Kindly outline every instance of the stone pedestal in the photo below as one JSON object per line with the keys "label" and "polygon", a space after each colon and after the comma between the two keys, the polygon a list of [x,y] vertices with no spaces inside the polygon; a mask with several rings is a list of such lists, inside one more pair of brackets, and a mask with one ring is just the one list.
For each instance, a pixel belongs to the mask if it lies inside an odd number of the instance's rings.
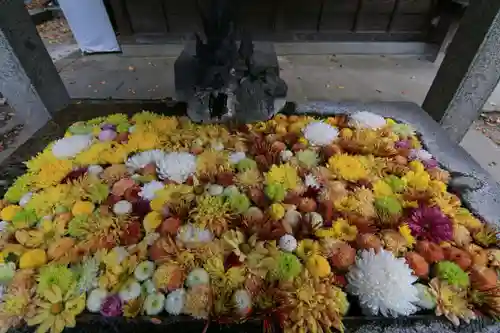
{"label": "stone pedestal", "polygon": [[[279,66],[276,53],[272,43],[256,42],[254,46],[253,57],[253,72],[262,73],[267,73],[268,84],[277,87],[272,98],[264,93],[256,86],[245,81],[245,77],[240,80],[236,74],[234,81],[228,83],[224,90],[228,95],[228,104],[233,104],[235,110],[234,114],[227,115],[226,119],[220,120],[235,120],[239,122],[251,122],[267,119],[283,108],[287,90],[286,84],[279,77]],[[176,99],[188,103],[188,114],[192,120],[199,122],[214,122],[216,119],[210,119],[207,114],[193,110],[194,108],[201,109],[208,106],[208,100],[199,91],[197,84],[197,76],[200,71],[200,65],[196,57],[196,43],[187,43],[183,51],[174,64],[175,79]],[[248,94],[248,90],[257,92],[254,94]],[[238,72],[238,64],[235,64],[235,71]]]}

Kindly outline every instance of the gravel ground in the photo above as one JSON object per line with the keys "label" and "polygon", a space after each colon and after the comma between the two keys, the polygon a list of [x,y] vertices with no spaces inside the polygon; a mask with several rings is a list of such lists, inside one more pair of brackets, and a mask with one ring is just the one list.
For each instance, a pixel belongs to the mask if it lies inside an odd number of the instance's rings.
{"label": "gravel ground", "polygon": [[480,115],[479,119],[474,122],[475,129],[480,131],[486,136],[492,140],[496,145],[500,145],[500,112],[487,112],[489,113],[484,113]]}

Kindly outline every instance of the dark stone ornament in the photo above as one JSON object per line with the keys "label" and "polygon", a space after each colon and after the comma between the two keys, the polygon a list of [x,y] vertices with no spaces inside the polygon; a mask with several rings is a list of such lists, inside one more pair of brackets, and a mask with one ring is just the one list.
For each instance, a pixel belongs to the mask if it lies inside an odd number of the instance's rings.
{"label": "dark stone ornament", "polygon": [[203,24],[205,41],[200,35],[196,34],[196,43],[188,43],[174,64],[177,99],[187,103],[187,114],[194,122],[210,123],[229,122],[246,123],[269,119],[284,107],[287,90],[286,84],[279,76],[279,67],[276,54],[271,43],[260,43],[254,44],[248,34],[242,33],[238,43],[232,19],[232,8],[229,0],[212,0],[207,14],[200,8],[200,13]]}

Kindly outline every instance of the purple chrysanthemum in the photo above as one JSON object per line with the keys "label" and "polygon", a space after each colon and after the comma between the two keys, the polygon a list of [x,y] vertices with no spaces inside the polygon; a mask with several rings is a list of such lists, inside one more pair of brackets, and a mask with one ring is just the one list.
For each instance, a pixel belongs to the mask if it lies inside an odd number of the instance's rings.
{"label": "purple chrysanthemum", "polygon": [[101,306],[100,312],[102,316],[109,317],[114,317],[121,316],[122,312],[122,301],[118,295],[111,295],[113,296],[108,296],[104,301]]}
{"label": "purple chrysanthemum", "polygon": [[410,213],[407,223],[411,231],[413,236],[420,237],[437,243],[445,241],[451,240],[453,235],[453,229],[451,220],[446,216],[443,213],[437,206],[431,207],[420,205],[419,208],[413,209]]}
{"label": "purple chrysanthemum", "polygon": [[407,149],[411,148],[411,144],[409,140],[400,140],[395,143],[395,147],[398,149]]}
{"label": "purple chrysanthemum", "polygon": [[432,159],[421,162],[423,163],[425,168],[428,169],[430,169],[438,167],[438,163],[436,159],[432,158]]}

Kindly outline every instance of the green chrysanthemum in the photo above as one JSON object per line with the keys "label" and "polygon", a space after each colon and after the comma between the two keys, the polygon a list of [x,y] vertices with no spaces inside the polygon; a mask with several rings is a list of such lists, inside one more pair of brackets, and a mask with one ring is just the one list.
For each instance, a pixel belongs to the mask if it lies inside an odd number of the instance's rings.
{"label": "green chrysanthemum", "polygon": [[318,165],[319,160],[318,155],[315,151],[309,149],[307,150],[299,151],[296,155],[297,158],[300,166],[310,169]]}
{"label": "green chrysanthemum", "polygon": [[245,213],[249,208],[251,204],[250,201],[246,195],[239,193],[235,193],[231,195],[227,199],[231,209],[234,213],[241,214]]}
{"label": "green chrysanthemum", "polygon": [[19,229],[28,228],[34,225],[37,221],[37,216],[34,210],[28,209],[23,209],[15,215],[12,221],[12,225],[15,229]]}
{"label": "green chrysanthemum", "polygon": [[128,116],[122,113],[115,113],[117,114],[112,114],[105,118],[104,123],[116,125],[123,123],[128,122]]}
{"label": "green chrysanthemum", "polygon": [[39,272],[37,279],[38,284],[37,289],[38,294],[42,294],[52,286],[54,285],[58,286],[61,290],[64,295],[69,290],[75,281],[75,276],[73,272],[65,265],[59,264],[51,264],[42,267]]}
{"label": "green chrysanthemum", "polygon": [[89,125],[93,126],[100,125],[106,120],[106,117],[96,117],[98,118],[94,118],[87,121],[86,124]]}
{"label": "green chrysanthemum", "polygon": [[453,262],[449,261],[441,261],[436,264],[435,269],[436,275],[440,280],[445,281],[449,284],[456,287],[463,288],[468,287],[470,282],[468,274],[461,269],[458,265]]}
{"label": "green chrysanthemum", "polygon": [[394,175],[391,175],[386,177],[385,176],[384,180],[391,188],[395,193],[399,193],[403,191],[405,187],[405,182],[398,177]]}
{"label": "green chrysanthemum", "polygon": [[67,231],[70,236],[77,238],[83,238],[87,235],[88,231],[88,224],[89,216],[85,214],[81,214],[76,216],[72,218],[68,224],[68,231]]}
{"label": "green chrysanthemum", "polygon": [[78,124],[74,124],[68,129],[70,133],[74,135],[78,135],[92,133],[93,127],[94,126],[86,124],[80,123],[76,123]]}
{"label": "green chrysanthemum", "polygon": [[396,197],[390,196],[383,196],[385,197],[375,198],[374,205],[376,209],[377,213],[382,220],[387,219],[393,220],[398,218],[402,213],[402,206],[400,202]]}
{"label": "green chrysanthemum", "polygon": [[129,128],[130,128],[130,124],[128,122],[126,123],[122,123],[117,125],[117,132],[119,133],[128,132]]}
{"label": "green chrysanthemum", "polygon": [[403,137],[409,137],[415,134],[415,130],[414,129],[411,125],[407,124],[400,123],[396,123],[391,126],[392,131],[396,134]]}
{"label": "green chrysanthemum", "polygon": [[302,270],[302,265],[297,257],[293,254],[289,253],[281,252],[277,260],[276,265],[273,270],[270,271],[270,275],[272,280],[288,281],[292,280],[299,275]]}
{"label": "green chrysanthemum", "polygon": [[9,188],[5,194],[4,199],[12,203],[16,203],[20,201],[24,194],[26,194],[30,189],[32,176],[28,173],[26,173],[16,179],[12,186]]}
{"label": "green chrysanthemum", "polygon": [[86,260],[80,264],[76,266],[74,270],[76,277],[77,282],[76,286],[76,290],[77,294],[85,293],[91,290],[96,285],[99,269],[99,261],[94,257]]}
{"label": "green chrysanthemum", "polygon": [[101,182],[94,182],[90,187],[88,192],[87,195],[90,200],[95,203],[99,203],[99,204],[106,200],[109,194],[109,187]]}
{"label": "green chrysanthemum", "polygon": [[286,195],[286,191],[283,185],[278,183],[273,183],[266,186],[264,191],[268,198],[275,202],[279,202],[283,201]]}
{"label": "green chrysanthemum", "polygon": [[253,160],[249,158],[244,158],[237,163],[236,167],[239,172],[243,172],[248,170],[257,168],[257,163]]}

